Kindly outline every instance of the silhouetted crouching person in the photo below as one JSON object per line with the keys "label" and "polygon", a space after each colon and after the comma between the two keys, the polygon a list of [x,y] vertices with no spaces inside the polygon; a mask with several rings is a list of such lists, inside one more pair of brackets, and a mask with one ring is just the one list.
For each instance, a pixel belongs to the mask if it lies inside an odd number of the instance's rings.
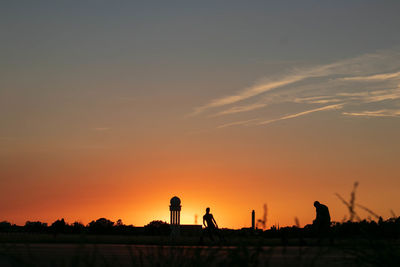
{"label": "silhouetted crouching person", "polygon": [[330,237],[330,242],[333,243],[333,239],[332,239],[330,226],[331,224],[331,220],[329,210],[327,206],[322,204],[315,200],[314,205],[316,209],[316,217],[314,221],[313,222],[313,227],[316,234],[318,238],[318,242],[321,242],[321,239],[326,237]]}
{"label": "silhouetted crouching person", "polygon": [[203,241],[204,233],[207,233],[209,237],[213,242],[214,240],[214,235],[218,236],[218,237],[220,241],[223,240],[223,239],[219,231],[218,226],[213,216],[210,212],[210,208],[208,208],[206,209],[206,213],[203,217],[203,224],[205,227],[205,228],[202,233],[200,242],[202,243]]}

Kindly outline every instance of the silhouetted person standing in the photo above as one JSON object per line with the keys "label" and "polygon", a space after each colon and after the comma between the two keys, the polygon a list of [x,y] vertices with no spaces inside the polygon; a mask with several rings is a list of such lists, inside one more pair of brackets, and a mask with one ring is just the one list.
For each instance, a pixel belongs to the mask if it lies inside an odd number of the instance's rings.
{"label": "silhouetted person standing", "polygon": [[206,213],[203,217],[203,225],[208,228],[211,229],[219,228],[213,216],[210,212],[210,208],[208,208],[206,209]]}
{"label": "silhouetted person standing", "polygon": [[[316,209],[316,217],[314,221],[313,222],[313,226],[316,233],[319,239],[321,239],[324,237],[330,236],[331,235],[330,230],[331,220],[329,210],[327,206],[322,204],[317,201],[314,202],[314,206]],[[331,237],[331,242],[333,242],[332,238]]]}
{"label": "silhouetted person standing", "polygon": [[[212,241],[214,241],[214,234],[218,236],[221,241],[222,238],[219,232],[218,231],[218,226],[213,216],[210,212],[210,207],[206,208],[206,213],[203,217],[203,225],[206,227],[205,230],[209,236]],[[203,233],[201,237],[201,243],[203,239]]]}

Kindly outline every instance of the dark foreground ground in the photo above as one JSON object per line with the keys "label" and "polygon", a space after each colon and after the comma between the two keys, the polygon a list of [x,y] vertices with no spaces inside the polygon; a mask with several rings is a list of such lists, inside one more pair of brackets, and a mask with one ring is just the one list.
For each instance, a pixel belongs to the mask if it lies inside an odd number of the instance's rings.
{"label": "dark foreground ground", "polygon": [[306,239],[301,241],[295,238],[288,239],[283,243],[281,239],[267,238],[261,238],[256,236],[240,237],[230,237],[223,243],[212,242],[208,240],[200,247],[198,237],[183,237],[173,240],[167,236],[88,236],[28,234],[2,234],[0,238],[0,267],[17,266],[142,266],[287,266],[400,266],[400,239],[381,239],[359,238],[336,239],[332,246],[328,240],[319,243],[317,239]]}
{"label": "dark foreground ground", "polygon": [[254,247],[216,246],[212,247],[204,246],[161,246],[139,245],[95,244],[88,245],[64,244],[32,244],[28,245],[18,244],[3,244],[0,249],[0,266],[118,266],[328,266],[354,266],[355,257],[338,248],[328,247],[299,247],[295,246],[285,247],[278,246],[270,247]]}

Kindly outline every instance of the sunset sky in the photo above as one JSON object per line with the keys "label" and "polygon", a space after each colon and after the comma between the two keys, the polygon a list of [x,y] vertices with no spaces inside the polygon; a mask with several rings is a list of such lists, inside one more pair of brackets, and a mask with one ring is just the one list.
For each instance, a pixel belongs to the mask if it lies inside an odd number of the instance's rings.
{"label": "sunset sky", "polygon": [[[261,218],[264,202],[268,207],[268,228],[273,225],[293,225],[297,216],[302,226],[311,223],[315,215],[313,203],[316,199],[329,207],[333,221],[341,221],[348,212],[335,193],[348,199],[354,182],[359,181],[356,202],[387,218],[400,213],[400,1],[319,1],[201,1],[3,1],[0,7],[0,219],[22,225],[28,220],[38,220],[50,223],[59,218],[86,223],[101,217],[141,226],[157,219],[169,221],[169,199],[175,195],[182,199],[181,223],[193,224],[197,214],[199,224],[206,207],[210,207],[220,227],[238,228],[250,226],[251,210],[256,210],[256,219]],[[360,216],[366,219],[370,215],[358,208]]]}

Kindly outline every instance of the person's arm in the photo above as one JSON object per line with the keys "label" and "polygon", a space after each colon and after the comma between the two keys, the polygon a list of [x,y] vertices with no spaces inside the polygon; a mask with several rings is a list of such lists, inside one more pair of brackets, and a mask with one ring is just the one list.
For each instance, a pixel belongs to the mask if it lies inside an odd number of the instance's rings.
{"label": "person's arm", "polygon": [[205,223],[205,219],[203,215],[203,223],[204,227],[208,227],[207,226]]}
{"label": "person's arm", "polygon": [[317,208],[316,209],[316,217],[314,221],[314,224],[319,224],[324,220],[323,215],[321,209]]}
{"label": "person's arm", "polygon": [[212,221],[213,221],[216,228],[218,228],[218,226],[214,218],[215,217],[212,217]]}
{"label": "person's arm", "polygon": [[316,208],[316,215],[314,221],[313,219],[313,224],[316,224],[319,218],[318,217],[318,211]]}

